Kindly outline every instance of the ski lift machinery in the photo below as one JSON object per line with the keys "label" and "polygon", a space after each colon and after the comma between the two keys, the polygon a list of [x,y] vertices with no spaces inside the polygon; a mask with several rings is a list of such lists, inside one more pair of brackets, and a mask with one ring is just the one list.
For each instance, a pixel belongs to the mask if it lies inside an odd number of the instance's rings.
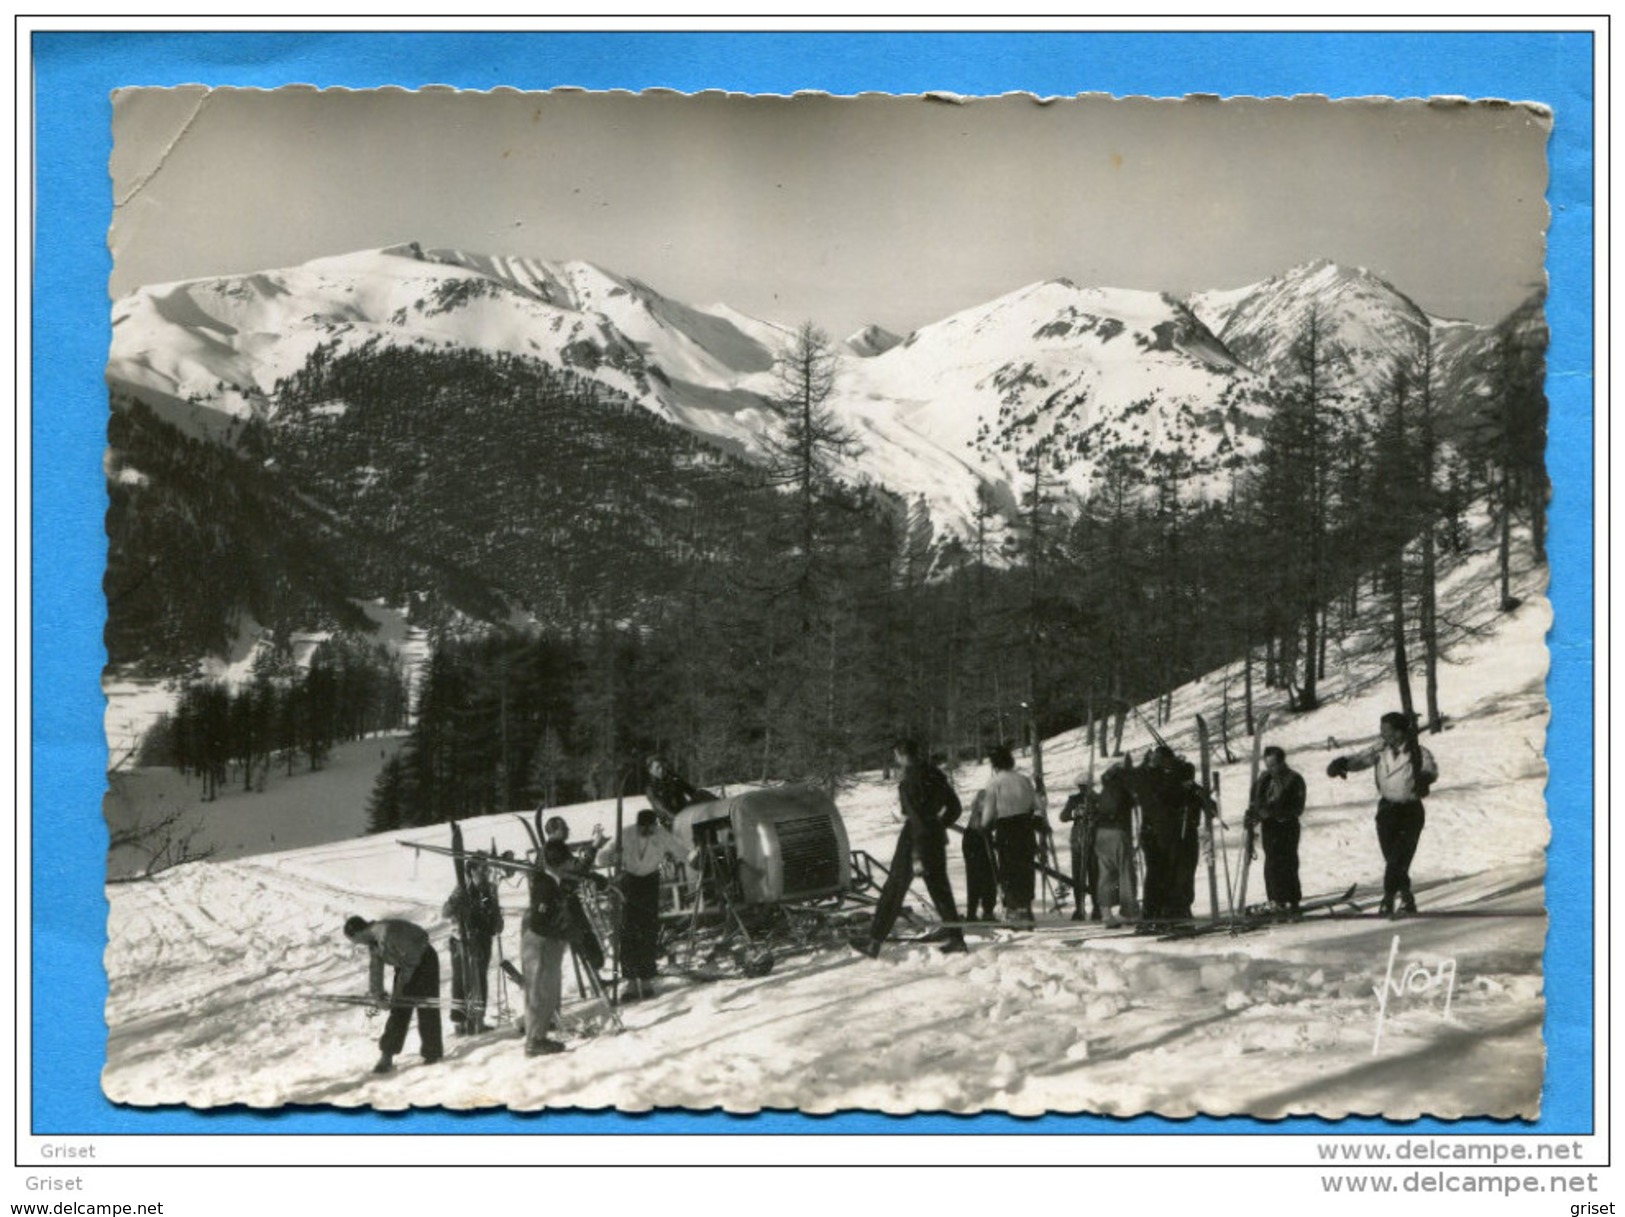
{"label": "ski lift machinery", "polygon": [[732,959],[747,975],[760,975],[771,969],[775,956],[815,948],[846,911],[853,884],[851,853],[843,818],[831,797],[815,788],[794,785],[761,789],[684,808],[674,819],[672,833],[692,859],[690,883],[671,885],[662,921],[671,958],[681,967],[699,968]]}

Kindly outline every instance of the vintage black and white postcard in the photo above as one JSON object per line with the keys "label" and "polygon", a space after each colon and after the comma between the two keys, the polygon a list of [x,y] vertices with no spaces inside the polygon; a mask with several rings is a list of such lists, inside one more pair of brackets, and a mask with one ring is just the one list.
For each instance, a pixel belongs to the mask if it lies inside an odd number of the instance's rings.
{"label": "vintage black and white postcard", "polygon": [[118,1104],[1123,1115],[1538,1117],[1545,1069],[1547,558],[1545,235],[1549,111],[1534,103],[1380,100],[204,89],[127,89],[115,95],[107,486],[108,980],[105,1094]]}

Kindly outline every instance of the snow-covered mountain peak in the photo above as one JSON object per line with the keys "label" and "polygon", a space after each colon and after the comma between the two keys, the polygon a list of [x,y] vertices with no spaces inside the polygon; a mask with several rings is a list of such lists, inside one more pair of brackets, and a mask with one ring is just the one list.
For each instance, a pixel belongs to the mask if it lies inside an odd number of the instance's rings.
{"label": "snow-covered mountain peak", "polygon": [[1395,368],[1414,365],[1432,328],[1429,317],[1411,300],[1374,272],[1321,259],[1299,265],[1259,283],[1231,303],[1219,335],[1227,349],[1251,368],[1286,382],[1302,377],[1304,353],[1311,330],[1315,336],[1323,381],[1347,395],[1368,396],[1387,384]]}
{"label": "snow-covered mountain peak", "polygon": [[902,341],[901,337],[876,324],[868,324],[846,338],[844,342],[845,347],[857,356],[865,358],[884,353],[897,345]]}

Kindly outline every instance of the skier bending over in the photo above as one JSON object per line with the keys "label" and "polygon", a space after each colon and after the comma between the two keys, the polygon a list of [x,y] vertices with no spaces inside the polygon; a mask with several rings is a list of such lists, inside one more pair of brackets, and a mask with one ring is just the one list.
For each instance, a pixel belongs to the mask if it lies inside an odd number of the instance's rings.
{"label": "skier bending over", "polygon": [[880,895],[868,935],[850,940],[854,949],[872,959],[877,958],[902,908],[913,878],[915,857],[920,859],[924,881],[940,918],[945,924],[942,953],[962,953],[967,950],[946,868],[947,827],[963,812],[960,801],[945,773],[925,760],[919,745],[911,740],[899,740],[894,746],[894,758],[903,771],[898,791],[904,819],[886,882]]}
{"label": "skier bending over", "polygon": [[1379,912],[1393,915],[1397,898],[1403,912],[1416,912],[1409,871],[1425,824],[1424,800],[1439,775],[1432,753],[1421,746],[1403,712],[1389,712],[1380,719],[1381,743],[1365,751],[1334,759],[1328,767],[1328,776],[1343,779],[1351,771],[1373,768],[1379,799],[1375,822],[1379,843],[1385,862],[1384,893]]}
{"label": "skier bending over", "polygon": [[1276,745],[1263,749],[1264,770],[1251,793],[1246,824],[1259,827],[1264,854],[1264,877],[1267,897],[1273,910],[1297,912],[1302,898],[1299,871],[1300,822],[1306,802],[1306,788],[1302,776],[1287,766],[1284,750]]}
{"label": "skier bending over", "polygon": [[[384,1074],[393,1070],[393,1059],[403,1048],[415,1008],[423,1062],[434,1063],[444,1056],[439,1002],[439,961],[426,931],[412,922],[401,919],[370,920],[352,915],[344,924],[344,934],[352,943],[365,944],[369,950],[369,991],[376,1003],[388,1004],[389,1015],[379,1042],[381,1054],[373,1072]],[[383,985],[383,974],[386,963],[395,968],[391,994],[386,998]]]}

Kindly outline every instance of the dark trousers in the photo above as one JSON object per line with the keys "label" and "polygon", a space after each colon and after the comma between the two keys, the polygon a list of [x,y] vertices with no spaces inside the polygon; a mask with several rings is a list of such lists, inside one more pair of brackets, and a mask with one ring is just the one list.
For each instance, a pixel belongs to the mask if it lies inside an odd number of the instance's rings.
{"label": "dark trousers", "polygon": [[[877,943],[884,942],[900,914],[913,878],[915,856],[920,860],[925,885],[941,921],[952,923],[960,919],[946,869],[946,828],[940,825],[926,825],[909,819],[900,832],[887,880],[879,898],[870,931],[871,938]],[[950,935],[956,938],[962,937],[962,932],[955,928]]]}
{"label": "dark trousers", "polygon": [[1419,800],[1398,802],[1382,799],[1379,803],[1376,819],[1376,831],[1385,862],[1384,885],[1384,899],[1390,900],[1397,895],[1409,897],[1411,893],[1410,869],[1425,823],[1425,808]]}
{"label": "dark trousers", "polygon": [[653,979],[657,973],[659,945],[659,903],[660,877],[658,871],[646,876],[639,876],[623,873],[620,878],[623,906],[620,946],[620,974],[629,979]]}
{"label": "dark trousers", "polygon": [[1173,914],[1180,917],[1192,917],[1196,886],[1196,876],[1201,864],[1200,821],[1187,818],[1177,845],[1177,883]]}
{"label": "dark trousers", "polygon": [[441,1012],[437,1006],[416,1003],[436,1002],[440,999],[438,955],[432,947],[427,947],[416,968],[409,974],[398,968],[394,975],[392,990],[392,1003],[379,1044],[381,1053],[392,1056],[401,1052],[415,1010],[422,1056],[426,1059],[437,1059],[443,1055]]}
{"label": "dark trousers", "polygon": [[1035,896],[1035,869],[1037,861],[1037,839],[1035,819],[1031,814],[1000,819],[994,826],[994,838],[1006,913],[1019,909],[1030,909]]}
{"label": "dark trousers", "polygon": [[[601,973],[605,963],[605,954],[582,905],[582,896],[572,894],[569,900],[574,931],[569,945],[576,959],[587,966],[595,974]],[[596,895],[588,895],[589,900]]]}
{"label": "dark trousers", "polygon": [[1101,907],[1094,846],[1092,835],[1086,831],[1086,825],[1081,821],[1074,821],[1070,839],[1071,869],[1075,907],[1080,914],[1085,911],[1086,895],[1092,899],[1097,910]]}
{"label": "dark trousers", "polygon": [[1189,898],[1182,897],[1182,884],[1179,876],[1180,842],[1178,836],[1142,833],[1141,848],[1145,868],[1142,915],[1149,919],[1184,917],[1189,915]]}
{"label": "dark trousers", "polygon": [[975,920],[982,916],[990,920],[994,915],[997,898],[997,875],[992,843],[987,833],[969,828],[963,835],[962,850],[967,879],[967,919]]}
{"label": "dark trousers", "polygon": [[451,938],[452,982],[452,998],[454,1003],[450,1017],[452,1024],[476,1027],[482,1024],[488,997],[488,975],[492,949],[492,937],[484,935],[475,935],[467,938],[455,937]]}
{"label": "dark trousers", "polygon": [[1274,903],[1295,906],[1303,899],[1299,877],[1299,844],[1301,832],[1300,822],[1296,818],[1287,820],[1261,820],[1260,833],[1264,855],[1264,876],[1267,898]]}

